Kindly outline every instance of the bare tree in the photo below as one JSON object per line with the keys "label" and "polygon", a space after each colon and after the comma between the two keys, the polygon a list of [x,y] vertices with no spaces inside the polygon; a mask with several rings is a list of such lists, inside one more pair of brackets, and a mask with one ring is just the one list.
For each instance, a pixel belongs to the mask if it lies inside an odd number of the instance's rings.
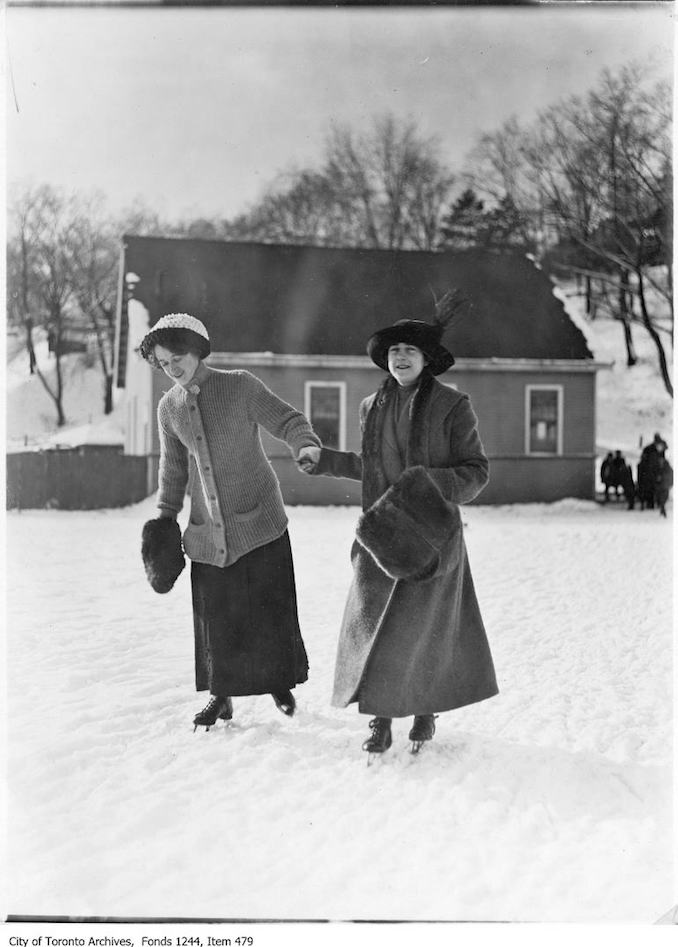
{"label": "bare tree", "polygon": [[115,327],[115,306],[119,260],[119,232],[117,227],[106,214],[102,196],[96,195],[82,201],[74,219],[72,254],[72,277],[74,294],[85,324],[92,330],[96,343],[97,356],[104,379],[103,392],[104,413],[109,414],[113,409],[113,346]]}
{"label": "bare tree", "polygon": [[282,173],[252,209],[224,226],[221,233],[231,239],[253,239],[332,246],[357,246],[393,249],[434,249],[437,242],[441,218],[449,200],[453,177],[443,164],[438,141],[420,136],[413,121],[402,123],[389,114],[375,118],[369,132],[359,133],[347,126],[332,123],[326,136],[324,164],[318,169],[292,170]]}
{"label": "bare tree", "polygon": [[[73,320],[74,287],[72,279],[73,261],[72,252],[74,229],[74,201],[49,186],[44,185],[34,189],[27,189],[14,195],[9,206],[11,257],[18,262],[18,266],[9,271],[9,292],[15,308],[26,330],[26,342],[31,370],[38,376],[45,390],[53,402],[57,413],[57,425],[62,426],[66,420],[63,408],[64,379],[62,361],[64,333]],[[55,376],[53,384],[41,370],[35,358],[33,332],[36,325],[44,326],[55,361]]]}
{"label": "bare tree", "polygon": [[631,327],[641,324],[655,343],[660,370],[667,392],[673,392],[664,340],[673,341],[673,309],[671,217],[671,92],[668,82],[650,83],[646,67],[632,63],[614,74],[604,69],[595,87],[586,96],[572,96],[543,111],[530,127],[521,127],[513,118],[496,132],[483,135],[470,157],[471,170],[466,177],[496,200],[502,189],[532,224],[539,255],[585,282],[587,311],[592,318],[599,302],[610,310],[623,329],[629,367],[637,361]]}
{"label": "bare tree", "polygon": [[[669,90],[667,83],[657,83],[649,91],[644,85],[645,72],[640,66],[627,66],[616,75],[604,71],[598,84],[588,95],[585,110],[578,109],[575,103],[565,103],[559,112],[568,135],[584,150],[596,156],[597,175],[592,173],[585,183],[593,210],[590,232],[573,231],[574,240],[593,258],[592,271],[615,278],[617,290],[616,318],[620,320],[628,343],[633,322],[642,324],[654,342],[661,374],[667,391],[672,395],[673,390],[663,337],[673,337],[673,311],[671,265],[665,239],[656,221],[670,217],[670,193],[666,185],[670,157]],[[571,213],[572,203],[559,197],[554,205],[563,220]],[[648,288],[656,299],[651,309],[648,305]],[[631,348],[628,353],[629,364],[633,364],[635,354]],[[666,272],[664,278],[659,277],[657,271],[663,264]]]}
{"label": "bare tree", "polygon": [[39,305],[32,273],[37,259],[37,253],[32,237],[32,222],[39,199],[39,192],[29,189],[20,196],[16,193],[12,196],[10,214],[10,225],[14,228],[7,245],[7,294],[8,324],[22,327],[25,333],[25,344],[29,359],[29,373],[36,374],[37,363],[33,343],[33,331],[35,315]]}
{"label": "bare tree", "polygon": [[539,185],[540,180],[533,163],[526,152],[526,146],[532,131],[519,123],[516,117],[512,116],[495,131],[482,134],[477,143],[467,156],[462,177],[469,187],[478,194],[486,206],[485,213],[506,203],[520,216],[521,243],[541,253],[553,235],[553,223],[547,214],[545,197]]}
{"label": "bare tree", "polygon": [[440,142],[434,138],[425,138],[418,134],[414,121],[400,122],[390,113],[376,118],[370,131],[359,135],[347,126],[332,124],[326,143],[326,162],[324,171],[345,219],[353,223],[352,231],[362,236],[361,245],[390,249],[416,248],[433,249],[437,240],[441,220],[455,180],[440,158]]}
{"label": "bare tree", "polygon": [[297,244],[330,245],[341,241],[341,230],[338,225],[334,199],[327,181],[322,174],[308,169],[300,170],[291,169],[280,174],[267,190],[257,205],[247,214],[240,215],[228,224],[222,224],[221,234],[229,239],[245,239]]}

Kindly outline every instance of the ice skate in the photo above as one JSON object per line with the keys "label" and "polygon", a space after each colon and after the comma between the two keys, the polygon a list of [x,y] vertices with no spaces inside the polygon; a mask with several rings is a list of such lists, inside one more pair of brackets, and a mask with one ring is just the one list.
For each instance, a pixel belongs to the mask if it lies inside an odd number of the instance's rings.
{"label": "ice skate", "polygon": [[429,714],[415,716],[413,725],[409,734],[409,739],[411,742],[410,751],[413,755],[419,753],[424,744],[433,738],[435,731],[435,723],[436,715]]}
{"label": "ice skate", "polygon": [[367,764],[369,766],[387,750],[389,749],[392,743],[391,724],[391,719],[384,717],[375,717],[369,722],[369,726],[372,731],[371,736],[362,744],[362,749],[368,753]]}
{"label": "ice skate", "polygon": [[205,726],[207,732],[214,723],[219,719],[228,720],[232,719],[233,711],[232,702],[230,697],[213,696],[209,702],[194,718],[194,733],[198,726]]}
{"label": "ice skate", "polygon": [[294,715],[296,708],[296,702],[292,693],[288,690],[283,692],[273,693],[271,695],[276,705],[281,712],[290,717]]}

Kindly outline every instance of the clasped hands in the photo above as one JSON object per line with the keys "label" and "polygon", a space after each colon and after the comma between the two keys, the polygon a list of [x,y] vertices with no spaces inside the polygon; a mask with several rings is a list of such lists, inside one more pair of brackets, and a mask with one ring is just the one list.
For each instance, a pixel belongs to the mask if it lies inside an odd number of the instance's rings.
{"label": "clasped hands", "polygon": [[297,466],[303,471],[307,473],[312,473],[318,463],[320,458],[321,448],[316,446],[307,446],[300,449],[296,459]]}

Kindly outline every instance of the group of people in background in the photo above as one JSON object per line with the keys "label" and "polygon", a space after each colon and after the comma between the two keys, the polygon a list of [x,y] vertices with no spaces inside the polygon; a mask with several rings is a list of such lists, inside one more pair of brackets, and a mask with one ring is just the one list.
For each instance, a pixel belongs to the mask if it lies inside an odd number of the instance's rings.
{"label": "group of people in background", "polygon": [[637,468],[637,477],[634,481],[632,468],[620,450],[608,453],[601,465],[600,477],[604,487],[604,500],[608,502],[611,489],[616,499],[621,489],[629,510],[634,510],[636,501],[640,504],[641,510],[657,508],[661,516],[666,517],[666,506],[673,483],[673,471],[667,457],[668,445],[659,433],[655,433],[652,442],[643,448]]}

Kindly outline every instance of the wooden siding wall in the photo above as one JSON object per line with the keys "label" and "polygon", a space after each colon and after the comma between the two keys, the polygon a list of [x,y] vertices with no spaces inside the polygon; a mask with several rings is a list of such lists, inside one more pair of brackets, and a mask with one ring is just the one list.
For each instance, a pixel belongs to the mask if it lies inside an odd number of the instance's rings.
{"label": "wooden siding wall", "polygon": [[95,509],[125,506],[142,500],[155,490],[157,476],[152,458],[124,455],[116,449],[85,450],[76,449],[17,453],[7,455],[7,509],[38,509],[47,507],[61,509]]}
{"label": "wooden siding wall", "polygon": [[551,372],[521,371],[457,371],[453,370],[445,374],[443,380],[453,383],[461,390],[469,394],[479,420],[479,428],[486,451],[494,458],[509,458],[525,454],[525,387],[532,385],[563,386],[563,455],[581,454],[590,455],[595,453],[595,372],[555,371]]}
{"label": "wooden siding wall", "polygon": [[[593,499],[595,495],[595,373],[574,371],[482,370],[456,367],[439,378],[444,383],[451,384],[469,394],[479,420],[479,430],[491,465],[491,482],[478,499],[480,503],[552,502],[567,497]],[[377,389],[385,374],[377,368],[304,367],[282,365],[244,365],[283,399],[304,411],[304,382],[309,381],[346,382],[346,449],[360,451],[359,408],[361,400]],[[285,501],[290,504],[360,505],[360,484],[347,480],[308,477],[298,471],[285,444],[262,431],[262,443],[280,480]],[[525,393],[527,385],[550,385],[563,387],[563,454],[559,456],[529,456],[525,454]],[[154,419],[158,399],[171,383],[163,374],[153,371],[154,403],[152,412]],[[209,364],[227,369],[240,367],[230,362],[222,366],[217,357]],[[154,458],[158,453],[157,425],[153,423]]]}

